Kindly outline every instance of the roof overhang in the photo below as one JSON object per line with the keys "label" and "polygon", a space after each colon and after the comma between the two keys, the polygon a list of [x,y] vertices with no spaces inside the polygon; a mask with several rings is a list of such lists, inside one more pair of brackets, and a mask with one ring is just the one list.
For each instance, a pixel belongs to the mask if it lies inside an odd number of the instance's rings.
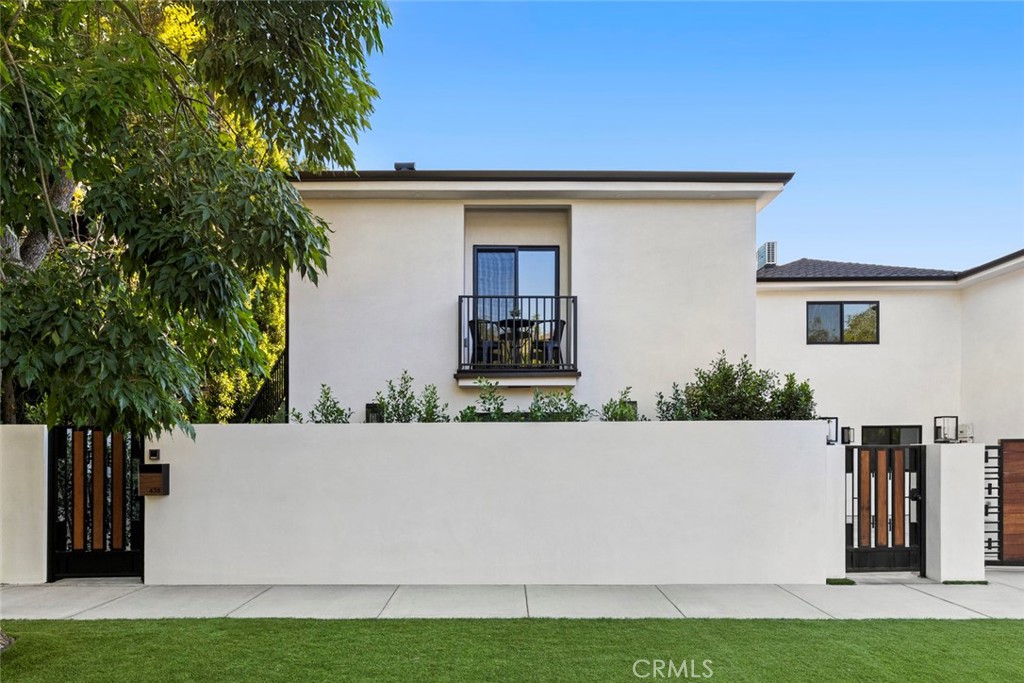
{"label": "roof overhang", "polygon": [[333,172],[301,175],[291,180],[304,199],[459,199],[482,200],[638,199],[715,200],[753,200],[759,211],[781,193],[786,183],[793,177],[791,173],[586,171],[372,171],[368,172]]}

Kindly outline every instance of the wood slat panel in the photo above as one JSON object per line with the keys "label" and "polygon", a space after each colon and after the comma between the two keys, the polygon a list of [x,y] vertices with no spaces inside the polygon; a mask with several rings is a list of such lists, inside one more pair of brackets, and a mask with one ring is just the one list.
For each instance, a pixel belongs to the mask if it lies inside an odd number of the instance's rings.
{"label": "wood slat panel", "polygon": [[73,509],[72,518],[73,534],[72,532],[73,550],[85,550],[85,467],[84,444],[84,433],[77,430],[73,432],[72,449]]}
{"label": "wood slat panel", "polygon": [[888,490],[889,484],[888,480],[887,449],[879,449],[876,453],[876,506],[875,510],[876,520],[876,547],[888,547]]}
{"label": "wood slat panel", "polygon": [[104,545],[104,530],[105,472],[104,459],[105,441],[103,432],[93,430],[92,479],[92,498],[91,502],[92,522],[92,549],[97,550],[102,550]]}
{"label": "wood slat panel", "polygon": [[859,547],[870,547],[870,449],[860,449],[858,463],[859,470],[858,503],[858,511]]}
{"label": "wood slat panel", "polygon": [[1002,506],[1001,515],[1003,531],[1001,559],[1005,561],[1024,561],[1024,440],[1002,441]]}
{"label": "wood slat panel", "polygon": [[112,548],[121,551],[124,547],[124,531],[126,512],[124,502],[124,494],[125,482],[124,473],[126,458],[122,433],[115,432],[112,436],[112,508],[111,512],[112,518]]}
{"label": "wood slat panel", "polygon": [[893,547],[905,547],[905,484],[904,449],[895,449],[894,453],[892,494],[893,498]]}

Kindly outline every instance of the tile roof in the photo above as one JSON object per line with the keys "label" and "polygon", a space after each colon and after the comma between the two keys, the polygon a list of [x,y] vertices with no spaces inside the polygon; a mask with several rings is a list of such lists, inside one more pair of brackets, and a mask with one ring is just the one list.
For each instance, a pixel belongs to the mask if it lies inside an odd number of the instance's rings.
{"label": "tile roof", "polygon": [[956,279],[959,273],[955,271],[945,270],[855,263],[810,259],[803,258],[792,262],[776,266],[766,266],[757,271],[758,281],[777,280],[841,280],[864,279]]}

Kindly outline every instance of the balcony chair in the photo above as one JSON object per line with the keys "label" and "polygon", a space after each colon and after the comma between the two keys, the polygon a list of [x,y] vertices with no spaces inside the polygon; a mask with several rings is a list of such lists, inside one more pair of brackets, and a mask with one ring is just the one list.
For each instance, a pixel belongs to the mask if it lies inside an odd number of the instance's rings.
{"label": "balcony chair", "polygon": [[472,346],[471,365],[494,365],[501,362],[502,356],[500,336],[493,322],[486,320],[470,320],[469,325]]}
{"label": "balcony chair", "polygon": [[545,320],[537,323],[534,330],[535,335],[532,347],[532,360],[541,364],[558,366],[562,365],[561,343],[566,324],[566,320]]}

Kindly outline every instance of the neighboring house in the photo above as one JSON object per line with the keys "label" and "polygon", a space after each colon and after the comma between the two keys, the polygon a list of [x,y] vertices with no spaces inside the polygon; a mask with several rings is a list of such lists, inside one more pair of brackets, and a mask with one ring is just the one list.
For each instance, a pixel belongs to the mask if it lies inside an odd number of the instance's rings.
{"label": "neighboring house", "polygon": [[293,277],[289,289],[289,400],[294,407],[306,408],[315,401],[321,382],[330,385],[342,404],[356,409],[356,420],[386,382],[408,369],[418,384],[433,383],[454,412],[474,402],[478,394],[473,381],[482,375],[510,387],[509,407],[529,404],[532,387],[572,387],[578,400],[596,407],[630,385],[642,411],[653,417],[656,392],[691,379],[694,367],[705,366],[723,349],[734,359],[755,353],[755,279],[750,257],[756,245],[756,213],[781,192],[791,173],[487,171],[391,171],[305,175],[295,184],[308,205],[331,225],[331,259],[318,287]]}
{"label": "neighboring house", "polygon": [[[971,434],[976,442],[994,444],[1001,438],[1024,438],[1024,254],[1022,250],[962,272],[801,259],[782,265],[766,265],[757,270],[757,358],[760,365],[794,372],[812,382],[820,414],[839,417],[841,425],[854,427],[857,440],[879,441],[888,430],[894,440],[932,442],[935,416],[957,416],[964,435]],[[865,431],[863,427],[895,427],[899,429]]]}

